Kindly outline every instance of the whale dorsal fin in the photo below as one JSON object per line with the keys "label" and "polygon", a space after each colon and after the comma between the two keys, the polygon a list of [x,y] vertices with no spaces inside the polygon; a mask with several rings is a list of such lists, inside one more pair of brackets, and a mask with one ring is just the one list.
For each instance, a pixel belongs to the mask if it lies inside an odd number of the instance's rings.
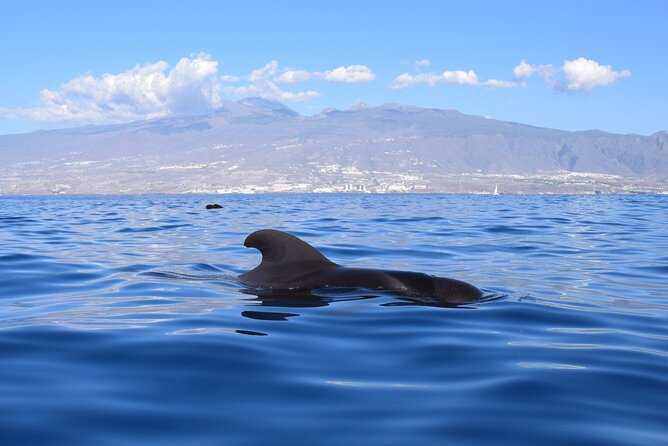
{"label": "whale dorsal fin", "polygon": [[289,281],[291,277],[303,274],[321,268],[336,265],[317,250],[304,241],[290,234],[278,230],[264,229],[252,233],[244,240],[244,246],[258,249],[262,255],[262,262],[254,269],[240,276],[243,282],[256,286],[269,286],[273,283]]}

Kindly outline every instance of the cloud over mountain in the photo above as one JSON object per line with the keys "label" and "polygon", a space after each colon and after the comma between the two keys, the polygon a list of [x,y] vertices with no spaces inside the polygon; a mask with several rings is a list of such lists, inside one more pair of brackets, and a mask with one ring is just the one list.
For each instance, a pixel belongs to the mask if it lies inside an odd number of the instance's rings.
{"label": "cloud over mountain", "polygon": [[195,113],[204,112],[220,106],[222,94],[237,97],[257,96],[284,101],[299,101],[318,96],[319,92],[313,90],[287,91],[281,85],[317,80],[327,82],[350,83],[365,82],[375,80],[375,74],[365,65],[340,66],[323,72],[280,68],[278,61],[272,61],[245,76],[219,75],[219,63],[208,54],[198,53],[181,59],[173,67],[164,61],[135,66],[126,71],[114,74],[106,73],[99,77],[89,74],[77,77],[63,84],[57,89],[43,89],[40,94],[38,105],[32,108],[0,109],[0,117],[41,122],[68,122],[77,124],[94,123],[117,123],[143,119],[150,119],[176,113]]}
{"label": "cloud over mountain", "polygon": [[73,79],[63,84],[56,90],[45,89],[41,91],[38,106],[28,109],[0,110],[0,115],[20,119],[47,122],[68,121],[86,123],[121,122],[139,119],[153,118],[173,113],[184,113],[216,107],[220,101],[220,86],[217,73],[218,63],[206,54],[197,54],[180,60],[174,67],[170,67],[165,61],[160,61],[142,66],[138,65],[124,72],[116,74],[105,74],[98,78],[88,74]]}
{"label": "cloud over mountain", "polygon": [[558,91],[573,92],[590,92],[594,89],[609,86],[617,80],[631,75],[630,70],[614,71],[610,65],[602,65],[593,60],[580,57],[574,60],[565,60],[561,68],[549,64],[543,65],[532,65],[523,60],[513,69],[513,75],[515,79],[526,79],[534,75],[542,77],[549,86]]}
{"label": "cloud over mountain", "polygon": [[629,70],[617,71],[612,70],[611,65],[603,66],[594,61],[582,57],[571,61],[565,61],[562,69],[565,75],[567,82],[566,89],[570,91],[590,91],[595,88],[604,87],[613,83],[618,79],[630,76],[631,72]]}
{"label": "cloud over mountain", "polygon": [[424,73],[419,71],[419,67],[429,66],[431,62],[425,59],[415,63],[418,73],[412,75],[408,73],[404,73],[396,77],[389,89],[403,89],[422,84],[433,86],[437,84],[446,84],[467,85],[476,86],[493,89],[502,88],[515,88],[527,86],[524,83],[516,80],[507,80],[489,79],[481,81],[475,71],[471,69],[467,71],[461,70],[446,70],[439,74],[431,72]]}
{"label": "cloud over mountain", "polygon": [[248,76],[223,76],[222,81],[230,83],[237,83],[244,82],[244,85],[228,85],[223,87],[224,91],[237,97],[256,96],[285,101],[298,101],[318,96],[319,92],[312,90],[293,92],[284,90],[280,85],[292,85],[312,81],[320,81],[344,83],[355,83],[373,81],[376,75],[365,65],[358,65],[342,66],[326,71],[307,71],[302,69],[280,68],[278,61],[274,60],[264,66],[252,71]]}
{"label": "cloud over mountain", "polygon": [[521,88],[527,87],[526,79],[536,75],[543,78],[546,84],[557,91],[570,92],[590,92],[594,89],[611,85],[618,79],[630,76],[630,70],[614,71],[610,65],[602,65],[593,60],[581,57],[574,60],[565,60],[561,67],[556,67],[550,64],[532,65],[523,60],[512,69],[513,79],[509,80],[492,79],[480,80],[478,76],[474,70],[446,70],[439,74],[431,72],[427,73],[419,72],[420,66],[427,66],[431,63],[416,63],[417,74],[404,73],[396,77],[389,89],[402,89],[421,84],[433,86],[440,84],[468,85],[494,89]]}
{"label": "cloud over mountain", "polygon": [[[321,95],[317,84],[349,84],[370,82],[376,80],[376,74],[366,65],[344,65],[321,71],[311,71],[300,68],[282,67],[276,59],[244,75],[219,73],[219,63],[208,54],[199,53],[182,58],[173,67],[163,61],[134,66],[126,71],[114,74],[107,73],[97,77],[89,73],[66,82],[56,89],[42,89],[36,106],[32,108],[0,109],[0,118],[26,120],[38,122],[65,122],[73,124],[104,123],[117,123],[156,118],[172,114],[203,113],[220,106],[222,98],[240,98],[254,96],[281,101],[304,101]],[[523,60],[513,68],[511,79],[481,79],[474,70],[447,70],[440,72],[422,72],[433,64],[429,59],[416,60],[414,74],[404,73],[396,76],[390,90],[406,89],[421,84],[433,86],[440,84],[465,85],[490,89],[526,88],[531,77],[541,77],[549,87],[561,92],[590,92],[595,89],[608,86],[620,79],[631,75],[630,70],[614,71],[610,65],[602,65],[593,60],[582,57],[572,60],[565,60],[562,66],[556,67],[550,64],[534,65]]]}

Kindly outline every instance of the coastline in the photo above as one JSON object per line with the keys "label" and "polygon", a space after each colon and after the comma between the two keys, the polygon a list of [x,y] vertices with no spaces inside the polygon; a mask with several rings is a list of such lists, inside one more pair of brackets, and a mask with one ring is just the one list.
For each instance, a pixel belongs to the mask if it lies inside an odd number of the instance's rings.
{"label": "coastline", "polygon": [[0,196],[47,195],[125,195],[158,194],[264,194],[278,193],[357,194],[456,194],[493,195],[496,187],[500,194],[527,195],[556,194],[579,195],[606,194],[668,194],[668,183],[657,180],[581,172],[565,172],[539,173],[530,175],[469,173],[444,175],[432,175],[362,172],[358,175],[314,178],[310,175],[288,174],[260,175],[255,172],[231,176],[210,174],[180,175],[173,173],[160,175],[156,172],[108,173],[80,172],[76,174],[51,171],[42,175],[0,175]]}

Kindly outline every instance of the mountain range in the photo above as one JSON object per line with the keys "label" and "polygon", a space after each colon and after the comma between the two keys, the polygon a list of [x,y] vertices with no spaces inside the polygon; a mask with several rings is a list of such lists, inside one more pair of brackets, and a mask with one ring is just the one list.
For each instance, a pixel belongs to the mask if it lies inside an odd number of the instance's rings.
{"label": "mountain range", "polygon": [[238,101],[226,101],[218,108],[199,115],[174,115],[151,120],[0,136],[0,193],[144,193],[314,191],[400,191],[477,192],[490,189],[494,183],[502,183],[509,192],[589,191],[597,188],[615,192],[637,188],[664,191],[668,180],[668,133],[662,130],[650,136],[613,134],[597,130],[572,132],[543,128],[464,114],[457,111],[390,104],[373,107],[360,104],[347,110],[327,109],[314,116],[302,116],[279,102],[258,98],[248,98]]}

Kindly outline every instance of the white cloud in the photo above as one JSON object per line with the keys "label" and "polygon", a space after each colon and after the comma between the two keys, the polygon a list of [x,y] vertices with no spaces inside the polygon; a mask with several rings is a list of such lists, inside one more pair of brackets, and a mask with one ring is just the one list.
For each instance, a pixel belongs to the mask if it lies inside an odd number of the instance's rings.
{"label": "white cloud", "polygon": [[232,83],[233,83],[241,81],[242,79],[241,77],[232,75],[224,75],[220,78],[223,82]]}
{"label": "white cloud", "polygon": [[182,58],[172,70],[167,78],[167,85],[166,96],[168,109],[172,112],[195,112],[215,107],[220,103],[219,91],[220,85],[217,75],[218,69],[218,62],[213,60],[207,55],[200,55],[195,58]]}
{"label": "white cloud", "polygon": [[527,63],[522,59],[520,63],[515,67],[513,69],[513,77],[516,79],[521,79],[529,77],[533,74],[534,70],[533,66]]}
{"label": "white cloud", "polygon": [[110,123],[154,118],[174,113],[198,113],[220,106],[222,93],[240,97],[257,96],[284,101],[300,101],[319,96],[318,91],[310,90],[292,92],[283,90],[280,84],[295,84],[311,80],[349,83],[375,80],[375,74],[365,65],[342,66],[328,71],[320,72],[281,68],[278,61],[274,60],[244,76],[218,75],[218,62],[203,53],[183,58],[173,67],[163,61],[136,66],[124,72],[96,77],[89,73],[62,84],[57,90],[45,89],[40,93],[38,107],[25,109],[0,109],[0,118],[21,119],[43,122]]}
{"label": "white cloud", "polygon": [[[292,84],[304,82],[316,79],[332,82],[354,83],[371,81],[375,79],[375,75],[367,66],[361,65],[351,65],[347,67],[341,66],[337,68],[323,72],[288,69],[283,70],[280,75],[273,78],[275,82],[283,84]],[[253,82],[253,80],[249,78],[249,81]],[[277,73],[273,72],[272,76]]]}
{"label": "white cloud", "polygon": [[334,82],[354,83],[371,81],[375,79],[375,75],[366,65],[351,65],[347,67],[341,66],[330,71],[326,71],[319,76],[325,81]]}
{"label": "white cloud", "polygon": [[540,65],[533,65],[526,63],[523,59],[513,70],[514,79],[524,79],[536,75],[541,76],[549,86],[558,91],[579,92],[590,92],[595,88],[605,87],[610,85],[618,79],[630,76],[630,70],[614,71],[610,65],[604,66],[593,60],[581,57],[574,60],[565,60],[561,67],[556,67],[550,64]]}
{"label": "white cloud", "polygon": [[390,87],[393,89],[399,89],[411,87],[420,84],[427,84],[433,86],[438,83],[455,84],[475,84],[479,82],[477,76],[473,70],[469,70],[468,72],[461,70],[456,70],[454,71],[445,71],[441,74],[425,73],[420,73],[415,75],[411,75],[407,73],[403,73],[396,78],[394,84]]}
{"label": "white cloud", "polygon": [[415,62],[415,65],[419,67],[428,66],[432,65],[431,64],[431,61],[427,59],[422,59]]}
{"label": "white cloud", "polygon": [[534,65],[527,63],[523,58],[520,63],[512,69],[514,79],[518,81],[521,79],[527,79],[534,75],[541,76],[550,86],[554,87],[556,84],[554,77],[559,75],[561,71],[560,69],[549,64]]}
{"label": "white cloud", "polygon": [[281,75],[276,78],[276,82],[280,83],[291,84],[299,83],[308,81],[313,78],[313,73],[303,70],[285,70]]}
{"label": "white cloud", "polygon": [[582,91],[589,92],[595,88],[604,87],[614,83],[617,79],[630,76],[631,72],[627,69],[620,72],[614,71],[610,65],[603,66],[592,60],[581,57],[578,59],[564,62],[562,69],[566,79],[567,83],[566,87],[568,91]]}
{"label": "white cloud", "polygon": [[486,88],[496,89],[521,88],[525,88],[527,84],[523,81],[514,81],[491,79],[481,82],[479,85]]}
{"label": "white cloud", "polygon": [[524,82],[511,81],[492,79],[480,81],[476,73],[472,70],[466,71],[458,70],[446,71],[440,74],[428,73],[420,73],[413,75],[406,73],[400,75],[396,77],[394,83],[389,87],[392,89],[401,89],[411,87],[420,84],[427,84],[433,86],[440,83],[478,86],[488,88],[515,88],[527,86]]}
{"label": "white cloud", "polygon": [[272,77],[276,74],[279,64],[277,60],[272,60],[263,67],[253,70],[248,77],[248,81],[252,83],[261,81],[268,78]]}
{"label": "white cloud", "polygon": [[445,71],[441,74],[429,73],[421,73],[419,69],[420,61],[416,62],[416,74],[403,73],[395,78],[394,83],[389,87],[393,89],[402,89],[421,84],[425,84],[433,86],[440,83],[449,84],[464,84],[493,89],[526,88],[527,84],[526,79],[535,76],[542,77],[546,84],[557,91],[578,92],[590,92],[594,89],[611,85],[618,79],[630,76],[630,70],[614,71],[610,65],[604,66],[593,60],[582,57],[574,60],[565,60],[561,67],[556,67],[550,64],[531,65],[523,59],[512,70],[513,80],[504,80],[494,79],[480,80],[473,70],[465,71],[461,70]]}
{"label": "white cloud", "polygon": [[60,86],[58,90],[43,89],[40,94],[39,105],[33,109],[0,110],[0,116],[46,122],[70,121],[83,123],[120,122],[157,117],[176,112],[191,112],[216,107],[220,101],[219,93],[220,87],[217,74],[218,63],[204,53],[181,59],[170,71],[168,63],[162,61],[142,66],[138,65],[124,72],[117,74],[105,74],[98,78],[90,74],[75,78]]}
{"label": "white cloud", "polygon": [[279,62],[274,59],[264,66],[254,70],[247,76],[223,76],[220,80],[232,79],[232,82],[240,82],[244,81],[248,83],[247,85],[235,86],[226,86],[222,87],[223,91],[234,96],[241,97],[255,96],[282,101],[299,101],[318,96],[319,93],[311,90],[298,92],[291,92],[281,89],[278,84],[283,83],[293,83],[302,82],[306,80],[303,74],[309,74],[302,70],[279,70]]}
{"label": "white cloud", "polygon": [[440,81],[447,83],[460,84],[469,84],[473,85],[478,83],[478,78],[476,74],[472,69],[467,72],[460,70],[455,71],[444,71],[440,77]]}
{"label": "white cloud", "polygon": [[241,77],[235,76],[224,76],[220,79],[226,82],[228,78],[230,83],[245,81],[247,85],[236,86],[230,85],[223,87],[223,91],[238,97],[251,96],[256,96],[285,101],[299,101],[319,96],[319,92],[311,90],[296,92],[284,91],[279,85],[293,84],[316,80],[331,82],[352,83],[371,81],[375,79],[375,75],[366,65],[357,65],[343,66],[323,72],[289,68],[280,69],[278,61],[273,60],[263,67],[252,71],[250,75]]}
{"label": "white cloud", "polygon": [[300,101],[319,96],[319,93],[311,90],[298,92],[291,92],[282,90],[273,80],[268,80],[257,81],[249,85],[243,86],[229,86],[223,87],[224,91],[238,97],[248,97],[255,96],[282,101]]}

